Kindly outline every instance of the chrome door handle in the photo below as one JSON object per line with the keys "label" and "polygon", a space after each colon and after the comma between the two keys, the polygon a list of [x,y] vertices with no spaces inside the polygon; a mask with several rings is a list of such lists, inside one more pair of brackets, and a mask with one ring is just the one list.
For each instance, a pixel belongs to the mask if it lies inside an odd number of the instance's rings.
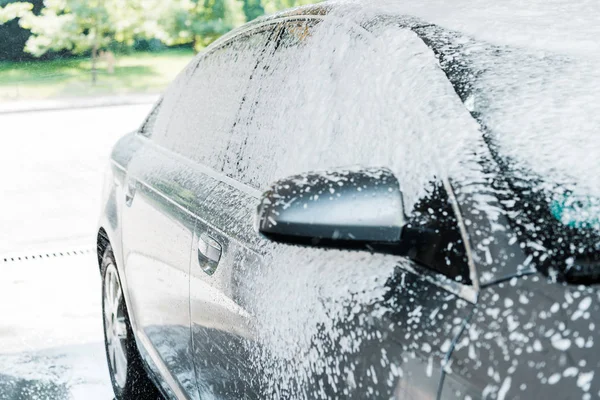
{"label": "chrome door handle", "polygon": [[214,273],[220,260],[222,252],[222,247],[220,243],[206,233],[201,233],[198,243],[198,260],[203,271],[210,275]]}
{"label": "chrome door handle", "polygon": [[127,207],[131,207],[136,192],[137,184],[135,181],[131,180],[127,180],[126,184],[125,185],[125,200]]}

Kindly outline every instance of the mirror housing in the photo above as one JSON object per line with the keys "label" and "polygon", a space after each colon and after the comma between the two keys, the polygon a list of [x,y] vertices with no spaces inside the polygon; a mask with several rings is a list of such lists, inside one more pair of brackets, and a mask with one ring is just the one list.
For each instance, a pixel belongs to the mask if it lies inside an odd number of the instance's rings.
{"label": "mirror housing", "polygon": [[406,223],[402,195],[398,181],[390,170],[383,168],[364,168],[362,169],[340,169],[324,172],[312,172],[283,179],[275,183],[262,197],[257,210],[256,223],[257,231],[273,241],[317,246],[345,248],[372,248],[380,245],[387,246],[399,244],[403,228]]}

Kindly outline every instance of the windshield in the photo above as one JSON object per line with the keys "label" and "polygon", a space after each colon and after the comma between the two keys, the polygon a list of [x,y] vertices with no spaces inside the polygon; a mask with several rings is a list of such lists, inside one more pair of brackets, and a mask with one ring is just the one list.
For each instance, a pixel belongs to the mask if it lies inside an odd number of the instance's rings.
{"label": "windshield", "polygon": [[417,31],[439,55],[441,65],[468,109],[481,125],[485,143],[491,158],[484,167],[489,172],[493,172],[495,179],[489,180],[521,246],[534,257],[538,268],[559,273],[569,280],[586,279],[600,279],[600,168],[600,118],[594,98],[600,90],[600,72],[594,55],[566,55],[533,49],[493,45],[435,27],[428,27]]}

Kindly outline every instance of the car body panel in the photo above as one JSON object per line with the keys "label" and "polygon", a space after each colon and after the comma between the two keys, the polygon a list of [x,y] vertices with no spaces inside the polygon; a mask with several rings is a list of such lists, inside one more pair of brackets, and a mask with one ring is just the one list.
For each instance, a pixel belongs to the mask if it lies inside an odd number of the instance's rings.
{"label": "car body panel", "polygon": [[115,145],[111,154],[110,161],[106,169],[103,188],[103,198],[102,203],[104,208],[101,214],[99,225],[105,232],[110,242],[114,255],[119,266],[123,265],[121,230],[121,215],[123,203],[120,201],[124,195],[123,190],[125,182],[126,172],[129,162],[141,145],[141,142],[136,132],[131,132],[120,139]]}
{"label": "car body panel", "polygon": [[[144,347],[152,346],[153,355],[158,355],[159,360],[153,360],[156,367],[164,366],[166,370],[160,373],[171,374],[178,390],[195,399],[196,389],[195,373],[191,355],[189,293],[190,250],[194,231],[194,219],[186,208],[190,202],[202,201],[201,194],[194,198],[190,197],[189,182],[180,174],[185,171],[186,163],[172,156],[145,139],[141,139],[146,143],[136,153],[129,166],[125,185],[135,185],[133,200],[124,207],[122,222],[123,239],[126,244],[124,248],[124,268],[130,300],[130,309],[136,322],[136,337],[144,339],[139,342]],[[208,183],[204,196],[208,195],[211,187]]]}
{"label": "car body panel", "polygon": [[[471,304],[417,274],[420,267],[408,265],[399,258],[355,253],[341,258],[337,252],[272,244],[257,236],[253,229],[253,212],[258,200],[222,182],[211,194],[201,209],[209,210],[196,226],[196,238],[202,231],[207,232],[223,245],[223,257],[213,275],[208,275],[192,260],[191,285],[192,332],[200,395],[218,399],[235,398],[259,399],[271,396],[285,398],[293,393],[297,398],[335,397],[343,393],[346,398],[365,398],[376,393],[381,397],[411,394],[433,399],[437,397],[442,365],[448,354],[452,342],[472,308]],[[308,297],[313,284],[327,291],[328,283],[319,281],[316,270],[338,264],[340,270],[363,264],[367,258],[375,265],[382,264],[391,269],[398,265],[394,278],[386,286],[387,295],[358,311],[353,308],[352,302],[332,310],[331,321],[338,329],[314,327],[311,345],[316,357],[329,368],[345,371],[334,385],[315,360],[301,363],[287,359],[289,353],[277,355],[270,346],[282,346],[284,338],[279,336],[299,322],[292,314],[287,321],[276,310],[272,316],[275,334],[267,334],[264,314],[273,312],[268,303],[275,305],[278,301],[291,303],[291,313],[297,306],[320,309],[322,299]],[[344,349],[344,345],[357,332],[365,338],[355,350]],[[381,313],[380,319],[372,323],[365,323],[375,313]],[[304,332],[287,331],[289,341]],[[288,349],[291,353],[311,350],[292,346]],[[286,276],[289,280],[289,288],[277,284]],[[383,351],[388,357],[385,364],[377,363]],[[416,312],[410,311],[418,304]]]}
{"label": "car body panel", "polygon": [[599,324],[598,318],[600,307],[598,288],[559,284],[538,273],[511,278],[483,289],[476,309],[452,354],[452,362],[444,383],[444,399],[487,396],[491,398],[520,399],[567,399],[596,398],[600,392],[600,385],[593,377],[600,366],[600,361],[594,348]]}
{"label": "car body panel", "polygon": [[[236,279],[235,272],[241,265],[240,255],[246,253],[236,234],[240,229],[240,221],[247,221],[252,219],[251,206],[254,202],[254,198],[221,182],[213,191],[201,209],[196,224],[195,238],[192,249],[192,265],[190,287],[190,306],[192,318],[192,337],[200,398],[261,398],[256,385],[258,372],[250,368],[251,355],[247,344],[253,340],[254,336],[252,318],[244,302],[238,296],[238,286],[243,283]],[[216,268],[209,271],[204,267],[204,261],[198,247],[198,239],[203,234],[218,242],[222,249],[221,258]],[[246,268],[251,267],[244,262]]]}

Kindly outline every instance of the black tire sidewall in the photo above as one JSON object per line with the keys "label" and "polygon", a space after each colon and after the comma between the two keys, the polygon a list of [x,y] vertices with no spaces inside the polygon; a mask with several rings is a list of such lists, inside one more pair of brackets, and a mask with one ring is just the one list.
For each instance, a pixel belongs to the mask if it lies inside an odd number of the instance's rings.
{"label": "black tire sidewall", "polygon": [[127,332],[126,350],[127,362],[127,370],[125,384],[122,388],[116,382],[109,356],[108,351],[106,329],[106,323],[104,315],[104,303],[105,281],[106,273],[110,264],[115,266],[119,285],[124,293],[116,262],[111,248],[109,245],[103,254],[101,266],[102,286],[102,315],[105,351],[111,381],[116,400],[129,400],[134,399],[147,400],[160,398],[156,388],[149,378],[143,366],[139,352],[137,347],[126,304],[123,302],[125,320]]}

